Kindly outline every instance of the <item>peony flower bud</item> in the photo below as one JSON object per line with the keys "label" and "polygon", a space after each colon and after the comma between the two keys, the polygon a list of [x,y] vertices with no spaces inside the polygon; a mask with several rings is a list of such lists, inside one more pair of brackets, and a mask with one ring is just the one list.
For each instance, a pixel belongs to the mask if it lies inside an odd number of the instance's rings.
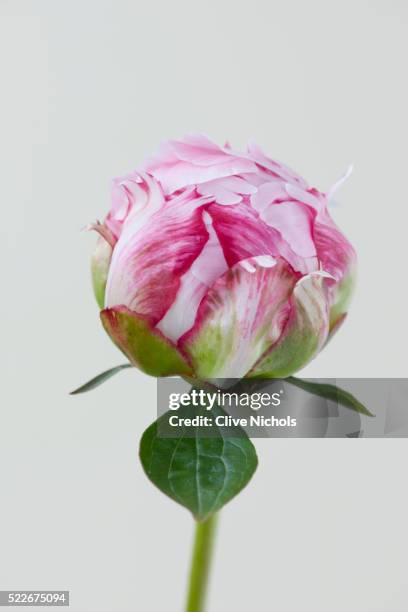
{"label": "peony flower bud", "polygon": [[258,377],[286,377],[306,365],[320,350],[345,318],[352,289],[356,259],[354,249],[336,227],[327,210],[328,196],[311,187],[295,172],[268,157],[254,144],[249,145],[246,153],[235,152],[227,145],[221,148],[202,135],[189,135],[182,140],[165,142],[156,155],[147,161],[140,170],[114,180],[112,186],[112,207],[103,224],[93,226],[101,235],[93,262],[94,288],[100,305],[103,325],[112,339],[134,365],[153,376],[184,375],[200,379]]}

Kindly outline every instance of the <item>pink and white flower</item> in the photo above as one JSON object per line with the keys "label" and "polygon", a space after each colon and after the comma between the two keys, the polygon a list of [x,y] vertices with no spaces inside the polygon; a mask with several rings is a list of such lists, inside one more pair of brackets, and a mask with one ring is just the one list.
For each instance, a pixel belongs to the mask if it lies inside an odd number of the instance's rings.
{"label": "pink and white flower", "polygon": [[286,377],[302,367],[320,351],[333,331],[345,318],[353,284],[355,261],[354,249],[335,225],[327,209],[328,195],[309,187],[301,177],[285,166],[268,157],[252,142],[245,153],[234,152],[229,145],[220,147],[204,136],[193,134],[179,141],[167,141],[138,171],[112,181],[112,208],[103,223],[91,226],[101,234],[93,260],[93,281],[103,324],[113,340],[134,365],[155,376],[179,374],[202,379],[256,377]]}

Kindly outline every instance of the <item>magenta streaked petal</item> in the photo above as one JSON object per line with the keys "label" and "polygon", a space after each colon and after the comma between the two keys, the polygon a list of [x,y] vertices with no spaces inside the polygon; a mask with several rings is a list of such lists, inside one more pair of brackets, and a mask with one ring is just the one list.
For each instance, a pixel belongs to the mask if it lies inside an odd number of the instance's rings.
{"label": "magenta streaked petal", "polygon": [[156,328],[166,337],[173,342],[177,343],[178,339],[191,328],[194,324],[195,317],[201,302],[208,290],[208,287],[193,275],[190,268],[181,278],[174,300],[169,306],[161,320],[157,323]]}
{"label": "magenta streaked petal", "polygon": [[180,278],[188,270],[203,248],[209,236],[203,219],[202,206],[208,201],[204,198],[196,198],[183,195],[166,204],[149,217],[148,223],[139,224],[139,219],[131,219],[127,222],[113,254],[106,291],[105,304],[107,308],[122,305],[137,313],[145,315],[155,324],[162,318],[175,299],[180,285]]}
{"label": "magenta streaked petal", "polygon": [[334,224],[331,219],[327,216],[325,220],[327,224],[316,222],[314,230],[314,238],[319,259],[324,270],[330,273],[333,278],[326,281],[330,306],[330,324],[331,330],[339,326],[340,321],[344,320],[346,314],[353,294],[356,274],[357,261],[355,250],[345,237]]}
{"label": "magenta streaked petal", "polygon": [[211,203],[207,209],[212,218],[214,227],[224,252],[225,258],[231,268],[240,261],[259,255],[267,255],[278,256],[281,238],[278,232],[261,221],[258,214],[248,205],[243,202],[237,205],[226,207]]}
{"label": "magenta streaked petal", "polygon": [[312,257],[308,259],[298,255],[291,247],[276,228],[270,226],[262,220],[256,210],[246,203],[241,203],[230,206],[220,206],[216,204],[209,204],[208,211],[213,220],[213,224],[224,252],[227,263],[231,267],[241,260],[260,255],[270,255],[274,257],[283,257],[297,272],[307,273],[317,268],[316,258]]}
{"label": "magenta streaked petal", "polygon": [[319,220],[316,221],[313,234],[317,253],[323,269],[331,274],[337,281],[341,281],[351,268],[355,267],[356,259],[356,254],[354,249],[346,238],[335,225],[333,221],[326,214],[324,223]]}
{"label": "magenta streaked petal", "polygon": [[262,262],[258,259],[252,258],[235,266],[218,279],[201,302],[194,327],[179,340],[179,346],[190,359],[197,376],[202,379],[221,378],[239,378],[245,375],[259,358],[280,336],[288,313],[288,302],[297,278],[288,264],[282,260]]}
{"label": "magenta streaked petal", "polygon": [[313,273],[304,277],[297,282],[290,300],[290,309],[288,318],[280,337],[274,345],[264,353],[248,375],[250,377],[270,377],[274,378],[287,377],[303,367],[316,356],[326,341],[329,331],[329,306],[325,284],[325,275],[320,273]]}
{"label": "magenta streaked petal", "polygon": [[228,268],[224,255],[217,236],[212,226],[212,221],[210,215],[204,211],[203,216],[209,238],[201,252],[191,266],[180,279],[180,285],[174,301],[157,326],[165,336],[175,342],[193,326],[201,300],[216,280],[225,273]]}

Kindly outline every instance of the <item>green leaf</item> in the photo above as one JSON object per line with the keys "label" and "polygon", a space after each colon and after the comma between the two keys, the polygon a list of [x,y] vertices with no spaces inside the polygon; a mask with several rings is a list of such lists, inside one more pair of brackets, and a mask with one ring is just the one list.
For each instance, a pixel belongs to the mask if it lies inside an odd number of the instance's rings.
{"label": "green leaf", "polygon": [[348,408],[364,415],[373,417],[374,415],[357,399],[350,393],[340,388],[335,385],[327,384],[314,383],[306,380],[302,380],[295,377],[289,377],[284,380],[295,386],[296,386],[312,394],[335,401]]}
{"label": "green leaf", "polygon": [[[254,446],[242,430],[237,438],[237,431],[224,427],[217,427],[214,431],[215,437],[202,437],[199,428],[188,427],[189,436],[186,435],[186,427],[175,427],[175,437],[160,437],[158,433],[161,419],[169,418],[164,415],[144,432],[140,446],[140,457],[143,468],[151,482],[165,494],[191,511],[196,519],[202,522],[217,511],[242,490],[250,480],[257,466],[257,458]],[[192,416],[191,407],[187,406],[178,410],[178,416]],[[220,408],[214,407],[210,414],[214,419],[217,414],[225,414]]]}
{"label": "green leaf", "polygon": [[78,394],[90,391],[102,384],[110,378],[115,375],[119,372],[124,369],[133,367],[132,364],[127,363],[112,368],[96,376],[86,383],[82,385],[70,393],[70,395]]}

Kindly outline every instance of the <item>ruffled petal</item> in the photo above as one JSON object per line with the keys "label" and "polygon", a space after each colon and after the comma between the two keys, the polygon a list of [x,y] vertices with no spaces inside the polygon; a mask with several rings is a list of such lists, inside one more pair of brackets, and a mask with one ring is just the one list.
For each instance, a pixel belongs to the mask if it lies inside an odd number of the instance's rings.
{"label": "ruffled petal", "polygon": [[160,182],[166,194],[168,194],[190,185],[194,185],[224,177],[236,175],[245,172],[256,172],[257,168],[255,163],[247,158],[249,156],[237,154],[225,147],[220,147],[205,136],[192,134],[179,141],[171,140],[162,144],[157,154],[147,160],[143,168]]}
{"label": "ruffled petal", "polygon": [[204,196],[212,196],[218,204],[228,205],[242,202],[243,196],[257,193],[257,188],[250,182],[239,176],[230,176],[201,184],[197,188],[198,193]]}
{"label": "ruffled petal", "polygon": [[194,327],[179,340],[179,345],[185,354],[188,355],[198,378],[204,379],[225,378],[241,378],[250,370],[259,358],[279,337],[286,320],[288,302],[297,278],[286,262],[267,257],[249,259],[236,265],[219,278],[201,302]]}
{"label": "ruffled petal", "polygon": [[290,201],[279,204],[271,205],[261,212],[260,216],[262,220],[270,226],[278,230],[281,235],[290,246],[292,250],[305,259],[314,259],[317,270],[316,249],[313,238],[313,232],[314,216],[311,210],[307,207],[297,202]]}
{"label": "ruffled petal", "polygon": [[313,227],[317,212],[308,205],[300,201],[296,201],[289,199],[285,184],[275,181],[264,184],[258,188],[257,193],[251,197],[251,205],[258,213],[263,221],[269,226],[277,229],[285,240],[296,253],[306,259],[313,258],[316,271],[318,268],[317,264],[316,251],[313,235]]}
{"label": "ruffled petal", "polygon": [[181,375],[192,376],[193,372],[188,362],[178,349],[156,329],[154,329],[147,318],[136,314],[123,307],[111,309],[106,309],[101,312],[101,320],[106,331],[117,346],[128,358],[132,364],[151,376],[164,376]]}
{"label": "ruffled petal", "polygon": [[121,233],[125,222],[131,213],[135,213],[140,216],[147,206],[152,207],[152,199],[162,199],[159,186],[154,184],[154,180],[146,174],[137,172],[133,172],[124,176],[113,179],[111,186],[111,208],[105,220],[105,224],[109,229],[117,240]]}
{"label": "ruffled petal", "polygon": [[[122,187],[128,195],[129,199],[129,207],[128,212],[121,226],[121,241],[117,244],[115,249],[116,253],[120,252],[131,236],[135,235],[142,230],[144,226],[148,224],[151,218],[160,210],[164,207],[165,201],[163,192],[159,184],[154,178],[147,174],[143,173],[137,173],[138,181],[133,181],[131,188],[129,183]],[[108,225],[109,219],[112,221],[113,212],[112,209],[105,222]]]}
{"label": "ruffled petal", "polygon": [[287,377],[306,365],[320,350],[326,341],[329,330],[329,305],[325,286],[326,276],[319,273],[313,273],[304,277],[297,282],[290,300],[290,312],[287,322],[279,339],[260,359],[249,373],[247,377],[268,378]]}
{"label": "ruffled petal", "polygon": [[248,156],[258,164],[283,180],[300,186],[304,189],[308,188],[306,181],[299,175],[290,168],[279,162],[267,157],[260,147],[255,142],[251,141],[248,144]]}
{"label": "ruffled petal", "polygon": [[315,189],[302,189],[301,187],[286,183],[285,185],[285,189],[289,197],[294,200],[301,202],[308,205],[318,213],[325,211],[327,204],[327,199],[325,194],[319,192]]}

